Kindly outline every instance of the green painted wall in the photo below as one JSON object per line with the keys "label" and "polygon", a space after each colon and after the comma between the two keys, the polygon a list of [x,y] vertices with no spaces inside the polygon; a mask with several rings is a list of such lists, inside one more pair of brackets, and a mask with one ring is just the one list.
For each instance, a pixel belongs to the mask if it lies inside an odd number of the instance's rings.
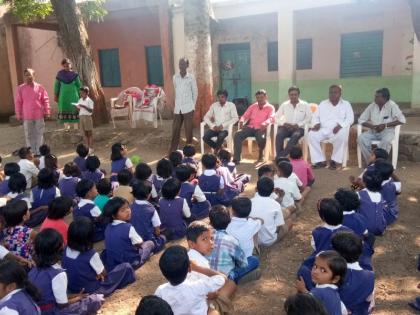
{"label": "green painted wall", "polygon": [[414,75],[413,73],[412,90],[412,100],[411,100],[413,109],[414,108],[420,108],[420,73],[415,73]]}

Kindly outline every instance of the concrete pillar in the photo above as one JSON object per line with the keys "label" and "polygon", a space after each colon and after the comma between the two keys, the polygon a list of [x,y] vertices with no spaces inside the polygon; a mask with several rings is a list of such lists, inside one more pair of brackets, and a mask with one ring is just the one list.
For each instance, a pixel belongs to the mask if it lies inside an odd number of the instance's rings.
{"label": "concrete pillar", "polygon": [[295,82],[295,37],[294,14],[293,10],[290,8],[280,8],[278,12],[278,20],[277,24],[278,30],[278,70],[279,92],[279,104],[288,97],[287,92],[288,88]]}
{"label": "concrete pillar", "polygon": [[414,108],[420,108],[420,39],[417,38],[415,33],[414,32],[413,49],[413,69],[412,88],[412,92],[411,107]]}
{"label": "concrete pillar", "polygon": [[184,24],[184,12],[183,7],[175,7],[172,11],[172,34],[173,56],[173,61],[174,69],[175,73],[179,71],[178,66],[179,59],[185,56],[185,48],[184,41],[185,43]]}

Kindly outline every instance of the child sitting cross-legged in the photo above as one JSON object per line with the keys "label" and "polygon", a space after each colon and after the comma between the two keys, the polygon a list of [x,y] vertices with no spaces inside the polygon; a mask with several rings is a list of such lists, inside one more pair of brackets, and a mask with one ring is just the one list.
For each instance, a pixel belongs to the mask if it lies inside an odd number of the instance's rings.
{"label": "child sitting cross-legged", "polygon": [[196,154],[196,150],[194,145],[190,144],[186,144],[183,148],[183,156],[182,164],[190,164],[195,165],[195,166],[198,170],[199,165],[199,161],[197,161],[194,157]]}
{"label": "child sitting cross-legged", "polygon": [[110,295],[117,289],[122,288],[135,281],[134,271],[129,263],[122,263],[107,272],[99,255],[93,247],[94,226],[90,220],[84,217],[77,217],[70,225],[68,233],[68,245],[64,252],[62,260],[62,266],[66,271],[68,278],[68,291],[71,293],[78,293],[82,291],[86,293],[95,293],[102,294],[106,297]]}
{"label": "child sitting cross-legged", "polygon": [[81,143],[76,147],[76,151],[78,155],[73,161],[78,167],[81,173],[87,170],[86,165],[86,159],[89,153],[89,149],[85,144]]}
{"label": "child sitting cross-legged", "polygon": [[76,202],[77,202],[76,186],[77,184],[80,180],[80,178],[79,178],[81,174],[79,168],[76,163],[72,162],[69,162],[64,165],[63,172],[63,178],[59,180],[58,186],[60,190],[61,196],[70,198]]}
{"label": "child sitting cross-legged", "polygon": [[151,197],[153,202],[157,202],[158,194],[155,187],[153,183],[153,179],[152,170],[150,166],[146,163],[140,163],[136,165],[133,182],[134,184],[140,181],[148,181],[152,186]]}
{"label": "child sitting cross-legged", "polygon": [[[166,249],[159,260],[159,266],[162,274],[169,282],[159,286],[154,294],[166,301],[171,307],[174,314],[205,315],[203,314],[213,315],[220,314],[212,306],[208,304],[207,299],[208,294],[216,291],[223,287],[226,281],[226,277],[218,272],[208,268],[204,268],[198,265],[194,262],[190,261],[186,248],[176,245]],[[203,277],[199,279],[189,279],[188,274],[192,271],[202,273]]]}
{"label": "child sitting cross-legged", "polygon": [[39,160],[35,159],[30,147],[23,147],[18,150],[18,155],[20,159],[18,162],[19,168],[20,166],[20,173],[24,175],[26,180],[26,185],[27,183],[26,189],[28,189],[32,188],[33,184],[33,179],[35,179],[38,174],[39,170],[39,169],[36,164],[38,164]]}
{"label": "child sitting cross-legged", "polygon": [[174,315],[174,314],[170,306],[166,301],[161,298],[154,295],[143,296],[142,298],[136,310],[136,311],[135,315]]}
{"label": "child sitting cross-legged", "polygon": [[118,179],[117,177],[119,172],[126,169],[132,173],[134,172],[133,168],[133,164],[131,160],[127,156],[128,152],[127,150],[127,146],[121,143],[114,143],[111,148],[111,178],[110,178],[113,188],[116,188],[118,185]]}
{"label": "child sitting cross-legged", "polygon": [[160,233],[161,220],[158,213],[154,207],[149,201],[151,197],[152,183],[145,181],[138,181],[133,187],[133,194],[135,201],[130,206],[132,212],[130,222],[142,239],[146,241],[153,241],[155,245],[154,252],[159,252],[164,246],[166,242],[166,237]]}
{"label": "child sitting cross-legged", "polygon": [[104,214],[112,220],[105,229],[105,249],[102,255],[107,269],[111,270],[121,263],[128,262],[135,269],[140,268],[152,254],[155,247],[154,241],[143,241],[134,228],[129,222],[131,219],[131,210],[126,200],[119,197],[114,197],[108,201],[104,208]]}
{"label": "child sitting cross-legged", "polygon": [[0,183],[0,197],[3,196],[7,195],[9,193],[9,189],[8,184],[10,177],[11,176],[15,174],[19,173],[20,169],[19,165],[15,162],[5,163],[4,170],[5,178]]}
{"label": "child sitting cross-legged", "polygon": [[133,174],[128,169],[124,169],[119,172],[117,176],[118,182],[118,187],[114,188],[113,192],[113,196],[115,197],[119,197],[123,198],[127,200],[129,204],[133,204],[134,198],[132,192],[132,188],[130,184],[133,178]]}
{"label": "child sitting cross-legged", "polygon": [[103,178],[104,178],[104,174],[99,168],[101,164],[99,159],[96,155],[91,155],[86,158],[86,171],[82,172],[81,177],[83,179],[88,179],[92,181],[96,184]]}
{"label": "child sitting cross-legged", "polygon": [[169,159],[163,158],[157,162],[156,168],[156,172],[157,173],[152,176],[152,182],[155,188],[158,195],[159,197],[161,194],[161,190],[163,185],[168,179],[172,177],[173,169],[171,161]]}
{"label": "child sitting cross-legged", "polygon": [[299,201],[302,197],[302,196],[297,185],[294,181],[289,179],[289,177],[293,171],[293,167],[291,163],[284,161],[280,161],[277,166],[277,177],[274,181],[274,185],[276,189],[281,189],[284,193],[281,203],[282,209],[289,208],[295,208],[295,201]]}
{"label": "child sitting cross-legged", "polygon": [[106,178],[102,178],[96,185],[97,190],[98,194],[95,198],[94,201],[95,204],[101,211],[103,213],[104,206],[105,206],[112,196],[112,186],[110,180]]}
{"label": "child sitting cross-legged", "polygon": [[290,152],[290,161],[293,167],[293,171],[298,177],[302,183],[303,187],[311,187],[315,181],[314,175],[310,164],[306,162],[303,158],[303,156],[302,149],[298,146],[293,146]]}
{"label": "child sitting cross-legged", "polygon": [[24,175],[20,173],[16,173],[10,177],[8,184],[9,192],[6,196],[9,200],[9,201],[14,200],[24,200],[27,204],[28,208],[31,209],[32,207],[30,200],[30,196],[26,191],[27,184],[26,179]]}
{"label": "child sitting cross-legged", "polygon": [[64,219],[68,214],[72,212],[73,206],[73,202],[70,198],[66,197],[57,197],[49,204],[47,216],[42,224],[40,229],[41,231],[47,228],[52,228],[58,231],[61,235],[65,246],[67,243],[67,239],[68,225]]}
{"label": "child sitting cross-legged", "polygon": [[221,149],[218,153],[218,157],[220,161],[221,164],[219,168],[222,167],[226,168],[228,172],[232,179],[232,185],[237,188],[240,192],[244,192],[245,186],[250,180],[252,175],[242,173],[240,174],[237,173],[236,164],[232,162],[232,155],[230,151],[226,149]]}

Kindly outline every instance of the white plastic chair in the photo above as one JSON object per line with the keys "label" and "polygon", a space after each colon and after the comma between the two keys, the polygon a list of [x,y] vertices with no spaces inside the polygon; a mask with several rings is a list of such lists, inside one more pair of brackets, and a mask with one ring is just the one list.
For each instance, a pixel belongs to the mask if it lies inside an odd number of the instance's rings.
{"label": "white plastic chair", "polygon": [[[304,135],[299,140],[300,145],[302,146],[303,156],[304,160],[307,161],[308,157],[308,152],[307,137],[309,128],[309,124],[305,124],[304,129]],[[279,126],[276,122],[273,126],[273,154],[276,154],[276,137]],[[286,147],[288,142],[290,138],[288,137],[284,139],[284,147]]]}
{"label": "white plastic chair", "polygon": [[[264,160],[268,162],[272,151],[271,148],[271,128],[272,124],[270,124],[267,126],[266,133],[266,145],[264,151]],[[248,143],[248,150],[249,154],[252,154],[252,145],[254,140],[256,143],[256,138],[254,137],[249,137],[246,139]]]}
{"label": "white plastic chair", "polygon": [[[162,88],[159,87],[155,88],[145,88],[142,92],[139,88],[141,97],[139,99],[133,96],[133,111],[132,122],[133,126],[136,126],[138,120],[143,119],[143,120],[153,122],[154,128],[158,128],[158,120],[160,121],[160,125],[163,125],[161,114],[164,104],[166,100],[166,96]],[[155,91],[158,90],[158,92]]]}
{"label": "white plastic chair", "polygon": [[[399,140],[401,125],[399,125],[395,127],[395,133],[394,138],[391,143],[392,147],[392,163],[395,170],[397,166],[398,157],[399,145]],[[357,145],[357,149],[358,167],[361,168],[362,166],[362,161],[361,150],[359,145]],[[357,124],[357,137],[358,137],[362,134],[362,130],[363,128],[361,124]],[[373,141],[372,140],[371,145],[379,145],[380,141]]]}
{"label": "white plastic chair", "polygon": [[[227,144],[227,149],[228,147],[229,151],[233,152],[233,125],[235,124],[232,124],[228,126],[228,135],[225,140],[226,140]],[[200,123],[200,138],[201,150],[201,154],[204,154],[204,142],[203,138],[206,124],[204,121]],[[214,137],[211,139],[214,141],[218,138]]]}
{"label": "white plastic chair", "polygon": [[126,117],[128,121],[129,124],[131,124],[132,118],[132,105],[133,101],[131,95],[125,95],[125,91],[122,91],[119,95],[118,97],[110,99],[111,106],[110,111],[110,115],[113,125],[114,130],[116,128],[115,123],[115,118],[120,117]]}

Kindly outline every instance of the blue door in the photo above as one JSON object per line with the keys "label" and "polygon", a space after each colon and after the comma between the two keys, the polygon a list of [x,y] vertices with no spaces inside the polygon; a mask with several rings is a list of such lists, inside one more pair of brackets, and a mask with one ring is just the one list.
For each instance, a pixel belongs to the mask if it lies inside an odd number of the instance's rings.
{"label": "blue door", "polygon": [[148,81],[149,84],[154,84],[158,86],[164,86],[163,76],[162,57],[161,50],[161,46],[150,46],[146,48],[147,71]]}

